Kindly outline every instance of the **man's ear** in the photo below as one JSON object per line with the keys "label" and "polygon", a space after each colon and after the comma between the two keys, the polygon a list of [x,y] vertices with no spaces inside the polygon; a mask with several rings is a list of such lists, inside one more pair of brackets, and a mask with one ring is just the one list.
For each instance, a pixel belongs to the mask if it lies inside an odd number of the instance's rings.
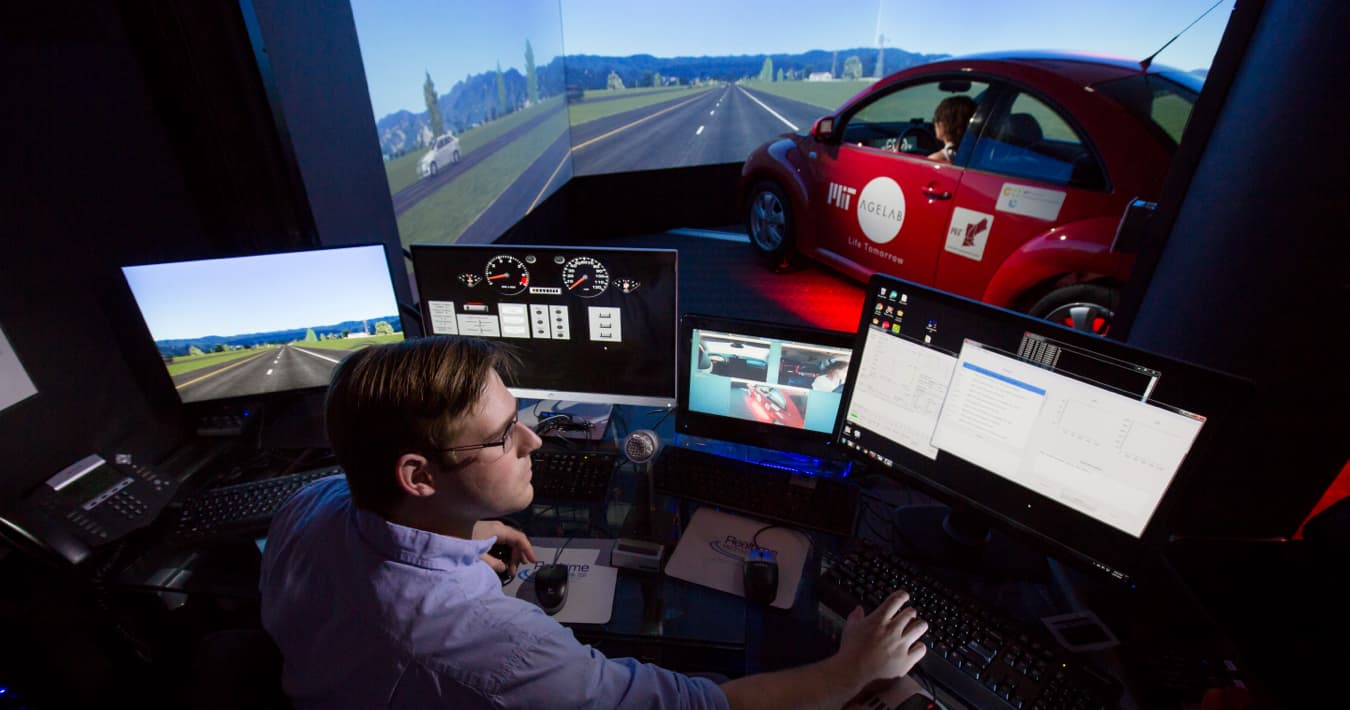
{"label": "man's ear", "polygon": [[398,459],[396,475],[401,488],[410,495],[418,497],[425,497],[434,495],[436,491],[432,465],[426,457],[418,454],[404,454]]}

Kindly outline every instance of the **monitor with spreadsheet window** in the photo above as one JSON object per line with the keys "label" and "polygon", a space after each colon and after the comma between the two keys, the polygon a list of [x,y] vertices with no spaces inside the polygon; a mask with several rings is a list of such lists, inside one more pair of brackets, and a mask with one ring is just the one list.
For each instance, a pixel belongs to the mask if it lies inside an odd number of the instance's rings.
{"label": "monitor with spreadsheet window", "polygon": [[513,394],[526,399],[674,407],[677,315],[677,254],[675,250],[557,246],[413,244],[411,253],[426,333],[472,336],[507,342],[522,362],[506,384]]}
{"label": "monitor with spreadsheet window", "polygon": [[181,401],[187,403],[243,398],[327,387],[334,367],[351,350],[374,344],[403,340],[403,329],[384,245],[363,245],[280,253],[129,266],[121,269]]}
{"label": "monitor with spreadsheet window", "polygon": [[1021,533],[1025,533],[1117,577],[1125,577],[1149,545],[1166,538],[1168,507],[1191,474],[1205,465],[1250,389],[1247,381],[1013,312],[878,274],[872,278],[858,331],[837,441],[856,458]]}

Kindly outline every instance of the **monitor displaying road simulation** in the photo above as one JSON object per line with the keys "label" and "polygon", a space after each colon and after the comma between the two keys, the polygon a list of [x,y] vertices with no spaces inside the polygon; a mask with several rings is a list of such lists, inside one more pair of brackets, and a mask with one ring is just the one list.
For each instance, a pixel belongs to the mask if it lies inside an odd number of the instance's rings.
{"label": "monitor displaying road simulation", "polygon": [[605,404],[625,404],[671,407],[675,405],[677,302],[677,254],[676,250],[546,246],[413,244],[411,252],[426,333],[471,336],[507,342],[519,356],[522,364],[505,384],[516,397]]}
{"label": "monitor displaying road simulation", "polygon": [[957,502],[971,505],[1007,525],[1027,531],[1120,577],[1144,543],[1166,536],[1165,507],[1189,474],[1204,466],[1206,457],[1249,388],[1242,380],[1022,315],[877,274],[870,282],[837,440],[855,456]]}
{"label": "monitor displaying road simulation", "polygon": [[186,403],[239,398],[328,386],[333,368],[348,351],[374,344],[403,340],[403,330],[385,250],[381,244],[283,253],[130,266],[121,269],[181,400]]}
{"label": "monitor displaying road simulation", "polygon": [[830,444],[837,422],[851,356],[853,334],[767,322],[725,318],[691,313],[681,319],[680,405],[675,429],[680,433],[819,457]]}

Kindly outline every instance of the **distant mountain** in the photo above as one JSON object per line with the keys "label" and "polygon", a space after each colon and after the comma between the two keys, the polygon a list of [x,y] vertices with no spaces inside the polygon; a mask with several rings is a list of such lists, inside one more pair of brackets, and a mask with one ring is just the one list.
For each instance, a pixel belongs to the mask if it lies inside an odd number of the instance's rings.
{"label": "distant mountain", "polygon": [[[541,100],[563,94],[569,84],[588,89],[606,89],[610,73],[614,71],[627,87],[649,86],[658,73],[666,83],[688,84],[698,80],[730,81],[759,75],[766,57],[772,60],[775,76],[780,68],[788,77],[800,79],[813,72],[829,72],[840,75],[848,58],[856,55],[861,62],[863,76],[874,76],[879,52],[873,47],[837,50],[814,50],[793,54],[767,54],[662,58],[645,54],[617,57],[590,55],[568,55],[536,68]],[[526,98],[526,77],[514,68],[502,72],[506,96],[506,112],[500,111],[496,70],[466,77],[439,95],[438,102],[445,125],[457,133],[524,107]],[[432,138],[427,111],[402,110],[378,119],[376,124],[382,153],[390,158],[421,148]],[[948,57],[944,54],[919,54],[896,48],[885,48],[883,58],[883,71],[888,74],[902,69]],[[419,86],[424,77],[413,77]]]}
{"label": "distant mountain", "polygon": [[281,344],[304,339],[311,328],[317,336],[358,332],[374,333],[376,323],[382,321],[388,322],[397,333],[402,331],[400,316],[393,315],[360,320],[353,320],[327,325],[315,325],[292,329],[227,336],[209,335],[195,338],[159,340],[155,342],[162,355],[187,355],[191,346],[196,346],[203,352],[209,352],[221,344],[234,348],[241,347],[245,348],[268,344]]}

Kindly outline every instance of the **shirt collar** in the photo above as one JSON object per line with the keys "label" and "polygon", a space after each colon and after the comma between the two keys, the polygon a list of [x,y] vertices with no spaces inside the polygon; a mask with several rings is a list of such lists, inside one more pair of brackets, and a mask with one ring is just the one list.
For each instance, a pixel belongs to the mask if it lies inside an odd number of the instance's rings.
{"label": "shirt collar", "polygon": [[467,540],[392,523],[375,513],[353,506],[352,510],[356,518],[356,525],[360,535],[379,553],[389,559],[429,569],[446,570],[474,565],[496,543],[496,536],[481,540]]}

